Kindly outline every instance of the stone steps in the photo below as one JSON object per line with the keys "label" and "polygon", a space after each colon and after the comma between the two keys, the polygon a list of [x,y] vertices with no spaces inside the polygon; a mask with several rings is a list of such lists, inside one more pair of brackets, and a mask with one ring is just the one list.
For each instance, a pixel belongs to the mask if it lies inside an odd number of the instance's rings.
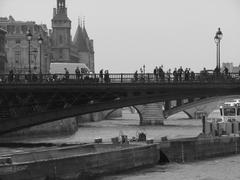
{"label": "stone steps", "polygon": [[144,107],[142,111],[142,116],[143,120],[142,125],[162,125],[165,118],[164,117],[162,109],[162,105],[158,103],[152,103],[154,104],[150,104],[144,105]]}

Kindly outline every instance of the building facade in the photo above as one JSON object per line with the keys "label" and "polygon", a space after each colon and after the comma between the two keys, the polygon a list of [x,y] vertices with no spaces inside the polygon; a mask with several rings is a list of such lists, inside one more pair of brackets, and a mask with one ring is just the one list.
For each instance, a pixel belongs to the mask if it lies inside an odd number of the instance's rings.
{"label": "building facade", "polygon": [[[7,72],[12,69],[15,73],[25,73],[29,72],[29,42],[26,36],[28,28],[32,35],[32,39],[30,42],[30,71],[36,73],[40,73],[40,63],[41,67],[42,73],[49,73],[50,67],[50,62],[78,63],[84,63],[89,68],[91,72],[94,72],[94,49],[93,40],[89,38],[85,27],[85,23],[79,23],[73,41],[71,34],[71,20],[68,18],[66,4],[65,0],[57,0],[57,7],[53,9],[52,30],[48,30],[46,25],[39,25],[32,21],[16,21],[12,16],[6,17],[0,17],[0,28],[1,28],[7,31],[6,38],[6,43],[5,48],[7,56],[7,66],[4,70]],[[43,43],[41,46],[41,64],[40,61],[40,47],[38,40],[39,35],[41,35],[43,39]]]}
{"label": "building facade", "polygon": [[79,23],[74,37],[73,42],[71,36],[71,20],[68,18],[66,4],[65,0],[57,0],[57,8],[53,8],[52,31],[50,35],[52,50],[52,57],[51,62],[59,62],[80,63],[84,63],[94,73],[94,49],[93,40],[89,38],[85,26],[85,21],[82,25]]}
{"label": "building facade", "polygon": [[[27,73],[29,70],[29,52],[30,54],[30,64],[31,72],[40,73],[40,46],[38,40],[39,35],[41,35],[43,39],[43,42],[41,50],[41,68],[43,73],[48,73],[49,71],[50,62],[49,39],[47,30],[46,25],[38,25],[34,22],[30,21],[31,22],[16,21],[12,16],[8,17],[0,18],[0,28],[1,28],[7,31],[6,38],[6,47],[5,45],[7,56],[7,71],[12,70],[16,73]],[[33,35],[30,44],[30,53],[29,50],[29,43],[26,36],[28,28]]]}
{"label": "building facade", "polygon": [[7,60],[5,50],[5,45],[6,41],[5,36],[7,32],[3,29],[0,28],[0,74],[2,74],[6,73]]}

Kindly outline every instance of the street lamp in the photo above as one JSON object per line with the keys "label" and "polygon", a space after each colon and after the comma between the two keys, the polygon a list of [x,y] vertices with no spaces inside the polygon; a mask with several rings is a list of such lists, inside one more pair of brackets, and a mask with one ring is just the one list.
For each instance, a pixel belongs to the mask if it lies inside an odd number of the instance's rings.
{"label": "street lamp", "polygon": [[28,64],[29,62],[29,74],[31,74],[31,70],[30,57],[30,43],[32,39],[32,35],[30,30],[29,28],[26,35],[27,37],[27,39],[29,43],[29,50],[28,54],[29,52],[29,57],[28,62],[29,60]]}
{"label": "street lamp", "polygon": [[42,69],[41,66],[42,68],[41,55],[41,46],[43,42],[43,37],[42,39],[41,35],[39,35],[38,40],[38,42],[40,46],[40,74],[42,74]]}
{"label": "street lamp", "polygon": [[223,34],[220,29],[219,27],[218,30],[215,35],[214,39],[216,44],[217,49],[216,53],[217,67],[218,71],[220,71],[220,42],[223,36]]}

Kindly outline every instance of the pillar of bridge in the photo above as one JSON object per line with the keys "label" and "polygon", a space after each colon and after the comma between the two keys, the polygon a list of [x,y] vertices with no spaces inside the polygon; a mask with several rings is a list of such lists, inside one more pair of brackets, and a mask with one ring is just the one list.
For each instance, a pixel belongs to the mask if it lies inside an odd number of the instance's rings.
{"label": "pillar of bridge", "polygon": [[177,107],[182,105],[183,103],[182,104],[182,99],[177,99],[176,102]]}
{"label": "pillar of bridge", "polygon": [[188,98],[188,101],[189,103],[194,102],[194,98]]}
{"label": "pillar of bridge", "polygon": [[141,115],[140,125],[163,125],[164,123],[164,118],[165,120],[163,113],[163,103],[152,103],[150,104],[142,105],[142,108],[138,108],[139,112]]}
{"label": "pillar of bridge", "polygon": [[170,110],[171,108],[171,101],[165,101],[164,104],[164,108],[165,112],[166,110]]}

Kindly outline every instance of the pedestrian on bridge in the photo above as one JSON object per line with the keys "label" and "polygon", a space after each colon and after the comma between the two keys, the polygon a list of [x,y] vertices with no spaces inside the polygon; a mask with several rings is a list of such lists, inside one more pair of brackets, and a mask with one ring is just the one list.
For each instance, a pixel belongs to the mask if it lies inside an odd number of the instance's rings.
{"label": "pedestrian on bridge", "polygon": [[104,79],[105,83],[109,83],[110,82],[109,71],[107,70],[105,70]]}
{"label": "pedestrian on bridge", "polygon": [[99,73],[100,82],[103,83],[103,69],[101,69]]}
{"label": "pedestrian on bridge", "polygon": [[177,82],[178,80],[178,72],[176,67],[173,72],[174,80],[174,82]]}
{"label": "pedestrian on bridge", "polygon": [[80,79],[80,75],[81,73],[79,67],[77,67],[75,71],[77,81],[78,80]]}
{"label": "pedestrian on bridge", "polygon": [[181,65],[180,68],[179,67],[177,74],[178,72],[178,79],[181,83],[182,79],[182,76],[183,70]]}
{"label": "pedestrian on bridge", "polygon": [[158,70],[158,74],[161,81],[163,82],[165,79],[165,72],[163,70],[163,66],[161,65]]}
{"label": "pedestrian on bridge", "polygon": [[195,79],[195,75],[194,71],[191,71],[190,76],[191,81],[194,81]]}
{"label": "pedestrian on bridge", "polygon": [[138,71],[136,70],[134,74],[134,81],[137,82],[138,80]]}
{"label": "pedestrian on bridge", "polygon": [[169,83],[171,80],[171,70],[170,68],[167,72],[167,79]]}
{"label": "pedestrian on bridge", "polygon": [[190,72],[190,68],[188,69],[187,67],[184,72],[184,80],[187,81],[189,80]]}
{"label": "pedestrian on bridge", "polygon": [[66,81],[69,80],[69,72],[67,68],[64,68],[65,72],[65,74],[64,78]]}
{"label": "pedestrian on bridge", "polygon": [[229,75],[229,71],[227,67],[224,67],[224,74],[227,78]]}
{"label": "pedestrian on bridge", "polygon": [[158,79],[158,67],[156,66],[153,72],[154,76],[154,80],[157,81]]}

